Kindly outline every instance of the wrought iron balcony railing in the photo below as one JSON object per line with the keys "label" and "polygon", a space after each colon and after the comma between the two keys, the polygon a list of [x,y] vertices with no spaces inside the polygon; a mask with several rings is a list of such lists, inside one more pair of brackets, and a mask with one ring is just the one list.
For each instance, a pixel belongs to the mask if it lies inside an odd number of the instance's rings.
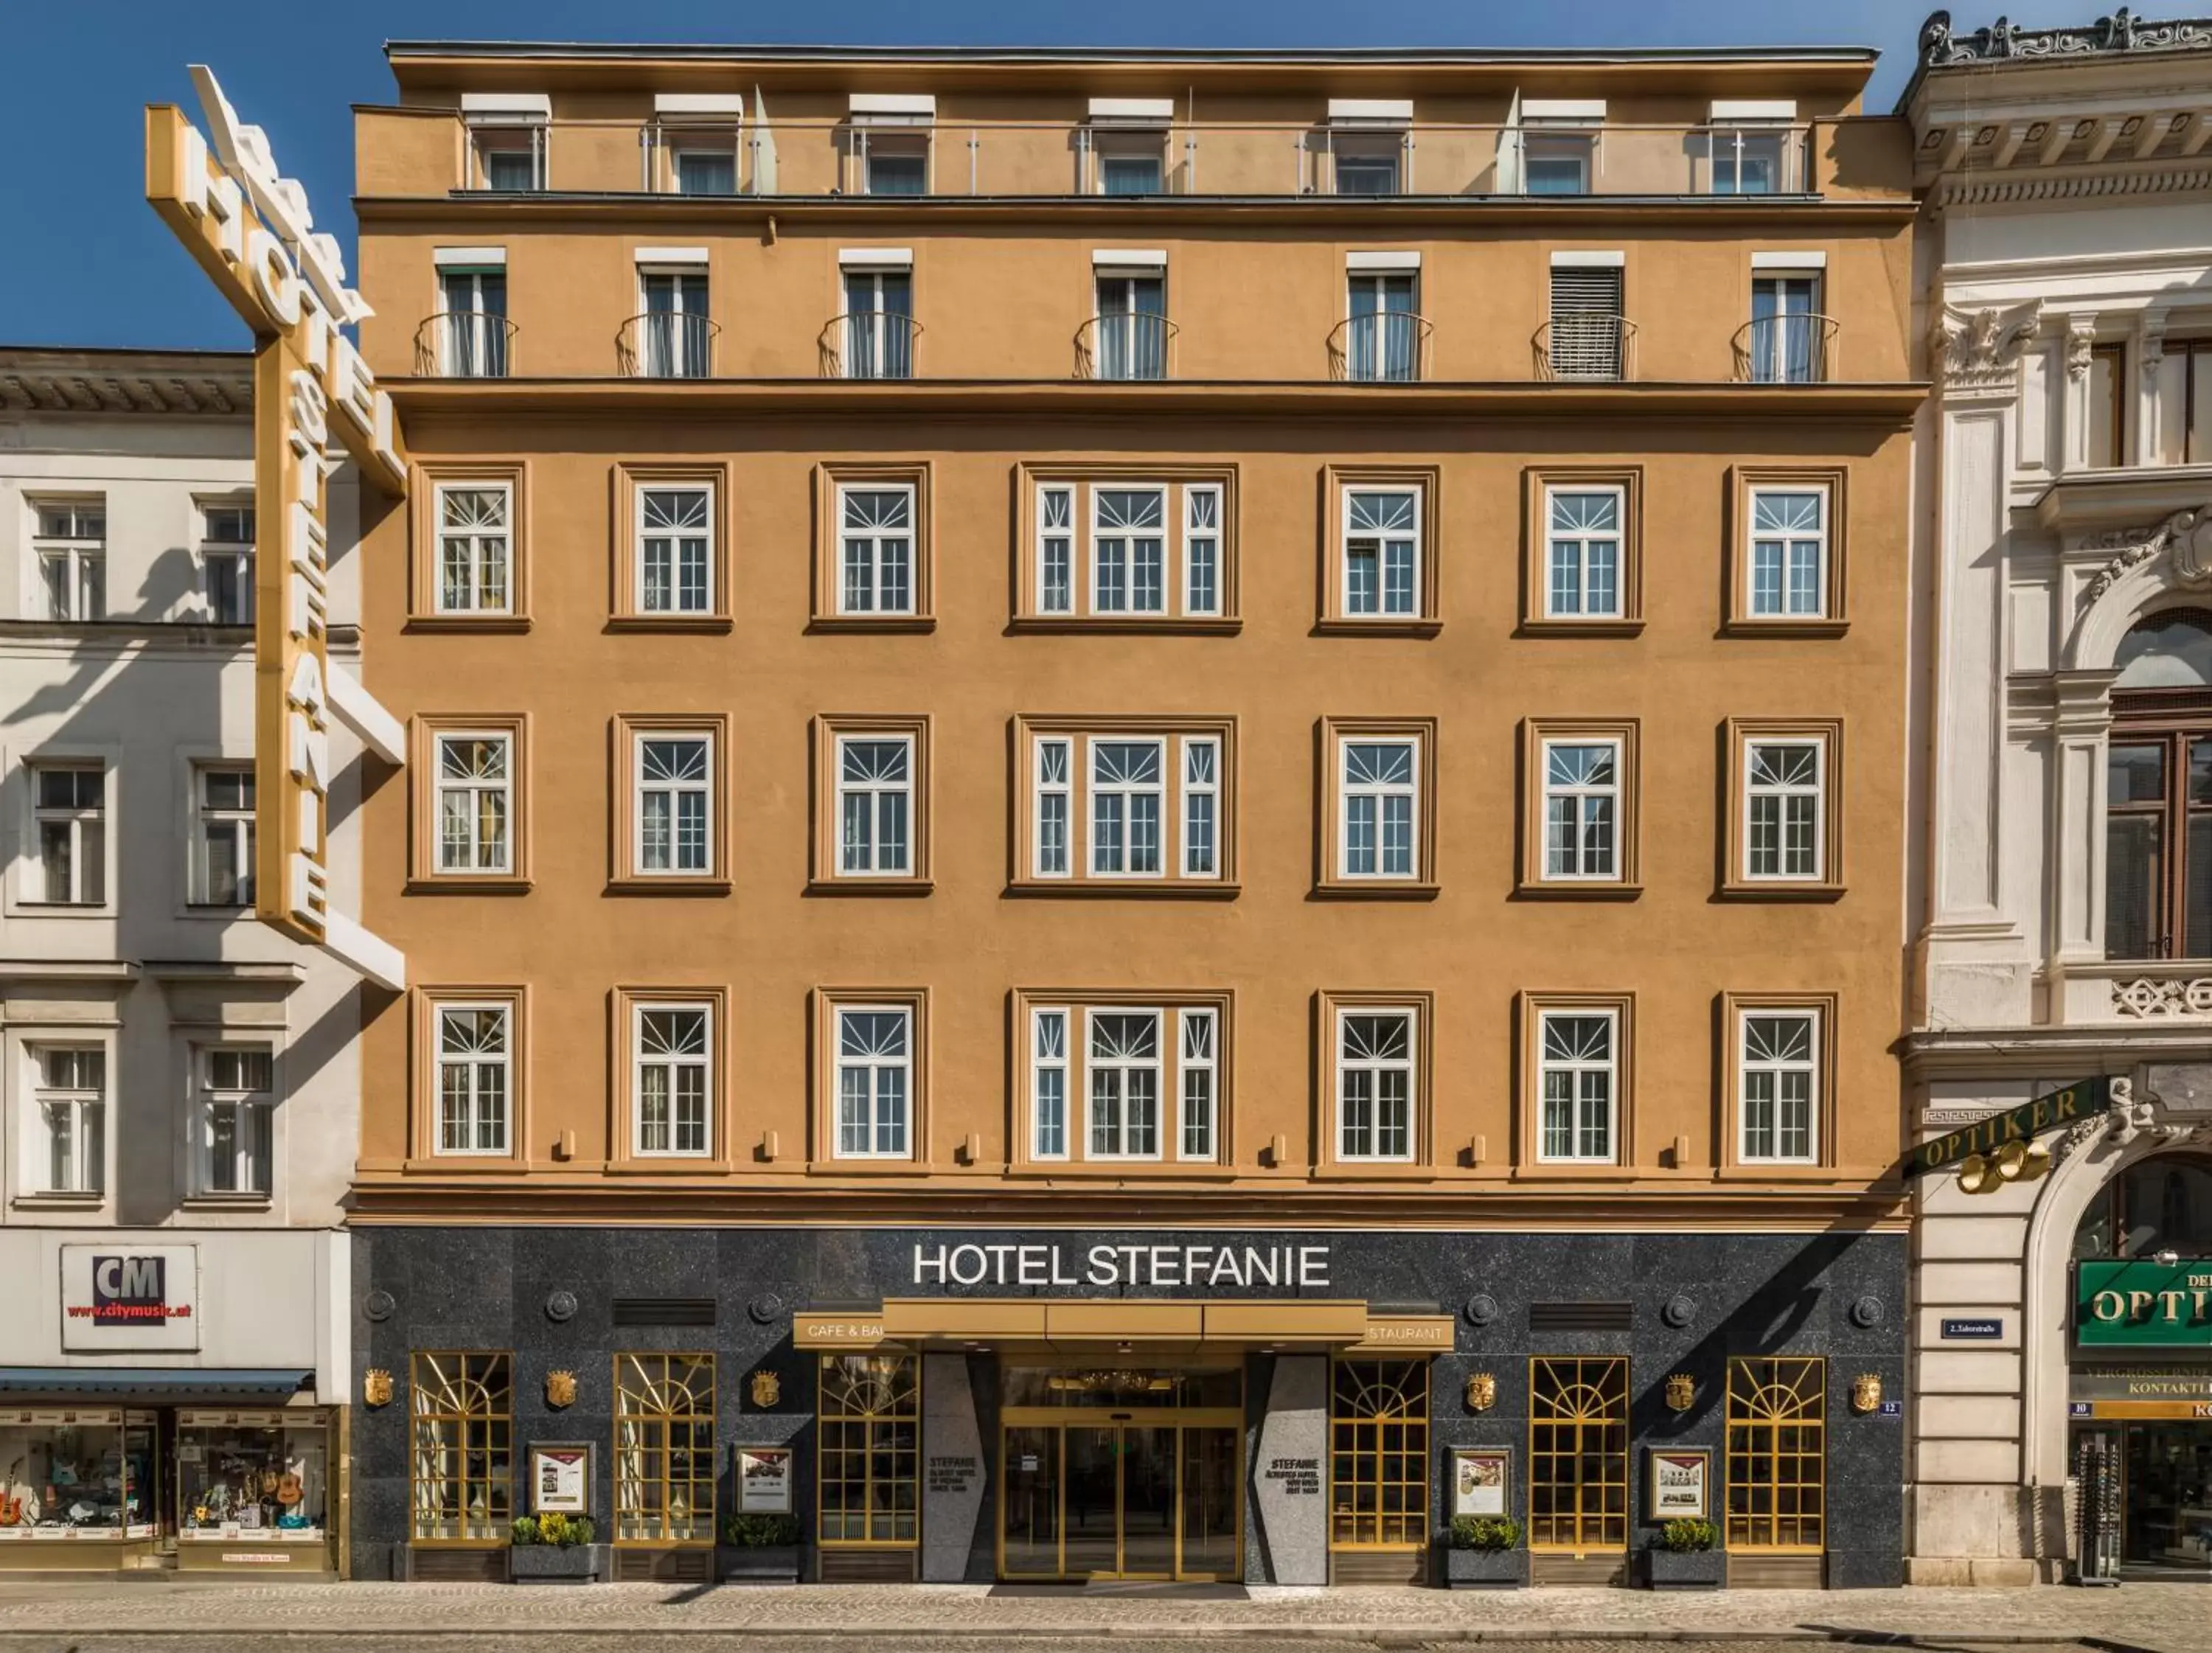
{"label": "wrought iron balcony railing", "polygon": [[842,313],[826,323],[817,340],[822,377],[860,380],[908,380],[913,378],[921,325],[910,316],[886,311],[864,311]]}
{"label": "wrought iron balcony railing", "polygon": [[1332,380],[1357,382],[1414,382],[1430,377],[1429,350],[1433,325],[1425,318],[1407,312],[1382,312],[1348,318],[1333,328],[1327,344]]}
{"label": "wrought iron balcony railing", "polygon": [[440,312],[423,319],[415,336],[415,373],[419,376],[460,378],[506,378],[513,370],[515,325],[503,316],[479,311]]}
{"label": "wrought iron balcony railing", "polygon": [[1762,384],[1825,383],[1832,380],[1838,323],[1827,316],[1807,312],[1759,317],[1739,328],[1732,339],[1735,381]]}
{"label": "wrought iron balcony railing", "polygon": [[624,376],[663,379],[712,377],[714,343],[720,332],[720,325],[703,314],[655,311],[632,317],[623,324],[617,339],[617,368]]}
{"label": "wrought iron balcony railing", "polygon": [[1075,337],[1077,377],[1104,380],[1161,380],[1171,378],[1173,349],[1177,331],[1176,325],[1164,315],[1139,312],[1102,313],[1085,322]]}
{"label": "wrought iron balcony railing", "polygon": [[1555,317],[1538,330],[1534,341],[1538,374],[1543,379],[1559,380],[1620,381],[1632,377],[1636,325],[1623,316],[1603,311],[1573,311]]}

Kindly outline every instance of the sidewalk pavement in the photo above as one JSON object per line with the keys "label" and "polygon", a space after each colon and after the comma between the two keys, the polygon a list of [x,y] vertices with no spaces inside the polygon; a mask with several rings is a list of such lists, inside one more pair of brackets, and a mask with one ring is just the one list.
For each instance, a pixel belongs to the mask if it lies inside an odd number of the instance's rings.
{"label": "sidewalk pavement", "polygon": [[858,1636],[892,1644],[931,1638],[1203,1638],[1417,1642],[1604,1640],[1913,1640],[1923,1644],[2086,1642],[2108,1650],[2150,1649],[2159,1653],[2212,1653],[2212,1591],[2199,1584],[2136,1583],[2099,1590],[2053,1585],[2015,1589],[1680,1592],[1552,1589],[1498,1592],[1370,1588],[1330,1590],[1255,1587],[1247,1601],[1070,1590],[1066,1595],[992,1596],[988,1586],[534,1587],[412,1583],[118,1583],[107,1580],[0,1583],[0,1634],[223,1636],[271,1631],[339,1636],[552,1635],[559,1632]]}

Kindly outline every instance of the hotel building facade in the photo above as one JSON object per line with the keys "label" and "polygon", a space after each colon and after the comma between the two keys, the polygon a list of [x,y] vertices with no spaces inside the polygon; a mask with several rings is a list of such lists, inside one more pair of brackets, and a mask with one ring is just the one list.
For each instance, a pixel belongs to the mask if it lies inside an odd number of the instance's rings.
{"label": "hotel building facade", "polygon": [[811,1579],[1199,1578],[1334,1584],[1437,1580],[1455,1513],[1516,1517],[1537,1582],[1626,1582],[1666,1515],[1701,1509],[1722,1527],[1731,1583],[1893,1583],[1904,1573],[1907,1245],[1898,1190],[1911,427],[1923,398],[1911,343],[1911,151],[1905,122],[1859,112],[1870,52],[1449,53],[725,50],[407,43],[390,48],[397,101],[356,113],[363,356],[398,401],[412,467],[404,503],[362,507],[363,681],[409,727],[404,769],[364,759],[364,924],[406,955],[408,991],[366,989],[362,1150],[354,1188],[353,1561],[359,1575],[495,1578],[557,1448],[626,1578],[706,1578],[724,1517],[787,1508]]}

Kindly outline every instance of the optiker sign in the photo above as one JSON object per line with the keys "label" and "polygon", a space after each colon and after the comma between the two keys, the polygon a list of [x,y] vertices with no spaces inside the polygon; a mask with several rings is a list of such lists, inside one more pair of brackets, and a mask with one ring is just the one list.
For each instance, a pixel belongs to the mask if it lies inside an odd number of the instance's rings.
{"label": "optiker sign", "polygon": [[189,1351],[199,1347],[197,1247],[155,1246],[125,1249],[111,1241],[104,1245],[62,1246],[61,1340],[64,1351]]}

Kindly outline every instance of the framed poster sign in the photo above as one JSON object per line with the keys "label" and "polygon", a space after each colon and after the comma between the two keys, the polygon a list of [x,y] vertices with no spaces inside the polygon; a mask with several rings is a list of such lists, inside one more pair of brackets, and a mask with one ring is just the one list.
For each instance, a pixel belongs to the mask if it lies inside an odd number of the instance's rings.
{"label": "framed poster sign", "polygon": [[739,1513],[792,1514],[793,1453],[788,1446],[739,1446],[735,1449]]}
{"label": "framed poster sign", "polygon": [[530,1482],[532,1513],[587,1514],[591,1481],[592,1449],[589,1443],[532,1443],[530,1451]]}
{"label": "framed poster sign", "polygon": [[1454,1516],[1502,1516],[1508,1514],[1511,1454],[1510,1448],[1454,1448],[1452,1485]]}
{"label": "framed poster sign", "polygon": [[1655,1522],[1683,1518],[1708,1519],[1711,1449],[1698,1448],[1651,1448],[1648,1449],[1649,1470],[1648,1519]]}

